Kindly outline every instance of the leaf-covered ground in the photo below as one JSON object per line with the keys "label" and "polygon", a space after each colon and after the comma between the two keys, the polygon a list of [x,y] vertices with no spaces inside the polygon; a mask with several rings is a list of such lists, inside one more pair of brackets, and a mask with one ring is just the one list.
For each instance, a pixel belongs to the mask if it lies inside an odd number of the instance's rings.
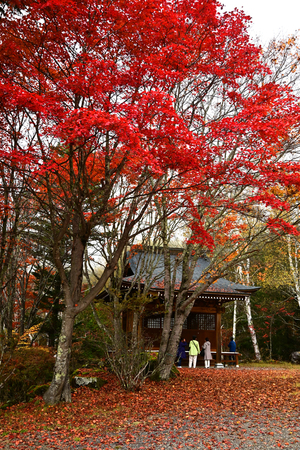
{"label": "leaf-covered ground", "polygon": [[161,383],[147,381],[141,392],[133,393],[122,390],[117,381],[111,374],[104,372],[99,374],[109,382],[98,391],[81,388],[74,392],[72,404],[62,404],[53,407],[45,406],[41,398],[37,398],[30,403],[16,405],[0,413],[0,449],[78,449],[125,449],[165,450],[178,448],[189,449],[253,449],[286,448],[298,450],[300,446],[299,404],[300,398],[300,372],[296,370],[275,369],[241,369],[229,368],[224,370],[206,369],[182,369],[179,377],[169,382]]}

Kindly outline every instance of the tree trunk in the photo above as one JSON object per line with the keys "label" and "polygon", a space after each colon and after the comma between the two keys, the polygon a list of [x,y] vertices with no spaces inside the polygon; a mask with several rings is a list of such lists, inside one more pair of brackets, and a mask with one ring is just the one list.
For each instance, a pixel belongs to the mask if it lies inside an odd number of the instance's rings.
{"label": "tree trunk", "polygon": [[[250,297],[246,297],[245,300],[245,309],[248,325],[248,326],[256,360],[259,361],[261,360],[261,356],[258,344],[255,330],[253,322],[252,315]],[[250,260],[249,257],[246,261],[246,268],[245,272],[246,272],[245,276],[247,285],[250,286]],[[237,269],[240,280],[240,282],[244,282],[243,277],[244,279],[243,274],[242,267],[240,266],[239,265]]]}
{"label": "tree trunk", "polygon": [[0,354],[4,349],[5,345],[5,341],[4,324],[4,316],[3,318],[2,313],[0,309]]}
{"label": "tree trunk", "polygon": [[50,386],[44,395],[44,401],[49,405],[53,405],[61,401],[71,402],[71,392],[69,374],[69,365],[71,353],[73,328],[75,315],[68,312],[68,308],[67,307],[63,315],[62,327],[60,335],[55,364],[53,378]]}
{"label": "tree trunk", "polygon": [[113,344],[117,353],[122,352],[123,346],[123,333],[122,320],[123,314],[122,316],[122,311],[118,297],[115,295],[113,300],[114,304],[113,317],[113,332],[114,340]]}
{"label": "tree trunk", "polygon": [[182,331],[182,327],[185,319],[184,315],[182,315],[177,317],[177,320],[175,320],[174,326],[170,334],[166,351],[164,355],[163,363],[160,372],[160,378],[163,380],[168,380],[173,366],[176,358],[177,352],[178,347]]}
{"label": "tree trunk", "polygon": [[137,349],[139,346],[140,341],[141,343],[140,322],[141,315],[143,311],[143,307],[141,307],[140,312],[138,311],[134,311],[133,316],[132,334],[131,341],[131,345],[132,349]]}
{"label": "tree trunk", "polygon": [[24,334],[25,330],[26,309],[26,300],[25,296],[22,295],[21,301],[20,314],[20,326],[19,335],[21,336]]}
{"label": "tree trunk", "polygon": [[186,309],[183,314],[182,312],[176,314],[173,328],[170,333],[168,343],[164,357],[162,361],[162,365],[159,373],[162,380],[168,380],[173,366],[175,362],[183,325],[193,306],[194,302],[193,301]]}
{"label": "tree trunk", "polygon": [[289,264],[294,284],[295,296],[297,300],[299,306],[300,308],[300,293],[299,276],[298,263],[297,254],[294,258],[295,263],[294,265],[293,258],[293,257],[291,245],[291,239],[289,235],[287,238],[288,254],[289,260]]}
{"label": "tree trunk", "polygon": [[237,300],[234,300],[234,304],[233,317],[233,330],[232,335],[234,342],[236,339],[236,332],[237,316]]}
{"label": "tree trunk", "polygon": [[272,331],[273,331],[272,328],[274,317],[271,317],[270,321],[269,334],[269,359],[272,360]]}
{"label": "tree trunk", "polygon": [[222,367],[223,365],[221,358],[221,341],[222,343],[221,334],[221,309],[218,305],[217,307],[216,322],[216,360],[215,367]]}
{"label": "tree trunk", "polygon": [[171,272],[170,251],[166,244],[164,246],[164,284],[165,310],[163,328],[160,343],[159,354],[158,358],[159,364],[162,364],[164,360],[166,354],[170,336],[171,328],[171,319],[173,310],[173,306],[174,298],[171,287]]}
{"label": "tree trunk", "polygon": [[248,326],[252,342],[256,360],[260,361],[261,360],[261,356],[257,341],[255,329],[253,324],[251,308],[250,299],[250,297],[246,297],[245,300],[245,308],[248,324]]}
{"label": "tree trunk", "polygon": [[12,341],[13,321],[13,314],[14,298],[12,297],[12,293],[10,289],[8,287],[7,298],[7,304],[8,302],[7,309],[6,322],[7,334],[7,338],[9,345],[12,345]]}

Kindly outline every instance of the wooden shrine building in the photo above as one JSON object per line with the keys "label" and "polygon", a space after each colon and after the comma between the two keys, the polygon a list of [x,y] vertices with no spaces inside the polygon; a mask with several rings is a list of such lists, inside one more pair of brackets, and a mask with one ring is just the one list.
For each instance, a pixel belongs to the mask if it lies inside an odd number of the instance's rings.
{"label": "wooden shrine building", "polygon": [[[204,342],[207,336],[211,343],[211,347],[216,353],[216,363],[221,365],[221,315],[225,309],[224,305],[229,302],[236,300],[243,301],[248,297],[259,289],[259,287],[247,286],[229,281],[221,277],[197,298],[192,309],[183,326],[182,333],[182,338],[185,338],[188,343],[195,334],[201,346]],[[163,256],[161,253],[155,255],[141,251],[137,251],[130,256],[125,276],[123,279],[122,288],[124,290],[131,288],[135,289],[135,286],[139,281],[141,288],[146,284],[150,285],[149,295],[153,297],[153,301],[148,304],[143,318],[140,325],[145,335],[149,336],[154,343],[154,348],[159,348],[159,344],[164,320],[163,306],[164,300],[164,267]],[[198,259],[193,278],[195,281],[200,279],[202,272],[206,269],[210,262],[208,258],[204,257]],[[176,273],[175,292],[175,296],[180,285],[182,272],[179,266]],[[131,331],[132,321],[132,316],[128,313],[125,318],[124,328],[128,331]],[[171,264],[174,264],[176,256],[183,249],[171,249]],[[151,269],[149,273],[149,266]],[[174,324],[174,317],[172,321]]]}

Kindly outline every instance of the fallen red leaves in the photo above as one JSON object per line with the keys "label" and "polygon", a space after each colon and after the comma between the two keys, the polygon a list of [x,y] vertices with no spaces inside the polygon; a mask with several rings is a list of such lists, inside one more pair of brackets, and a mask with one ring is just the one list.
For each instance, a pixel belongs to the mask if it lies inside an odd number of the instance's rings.
{"label": "fallen red leaves", "polygon": [[[124,442],[130,443],[135,429],[150,431],[153,426],[162,431],[171,428],[175,436],[182,421],[192,421],[201,420],[209,414],[211,420],[227,410],[231,415],[231,423],[242,436],[244,424],[238,419],[249,412],[258,412],[262,410],[271,410],[286,414],[293,413],[299,408],[300,388],[300,371],[294,370],[249,369],[229,370],[182,369],[179,377],[172,381],[159,383],[148,381],[140,392],[135,393],[122,390],[116,378],[112,375],[104,372],[100,375],[109,382],[98,391],[81,388],[74,391],[72,404],[61,404],[57,406],[45,406],[41,397],[29,403],[16,405],[5,411],[1,411],[0,435],[9,440],[14,439],[14,445],[18,448],[30,448],[25,444],[27,433],[33,434],[44,431],[47,442],[47,432],[57,433],[65,439],[66,446],[69,439],[83,441],[88,434],[89,438],[94,435],[104,444],[115,440],[110,433],[124,432]],[[233,430],[221,424],[213,423],[207,432],[207,441],[211,430],[226,437]],[[178,425],[171,422],[174,417],[179,420]],[[278,447],[285,445],[278,441]],[[271,436],[273,431],[266,431]],[[209,442],[206,448],[211,448]],[[186,432],[187,438],[190,432]]]}

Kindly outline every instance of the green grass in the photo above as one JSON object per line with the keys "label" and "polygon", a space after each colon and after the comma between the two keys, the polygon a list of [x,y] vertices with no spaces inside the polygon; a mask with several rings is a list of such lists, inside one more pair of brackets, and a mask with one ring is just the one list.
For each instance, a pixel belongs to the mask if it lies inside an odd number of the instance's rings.
{"label": "green grass", "polygon": [[241,362],[240,365],[241,368],[268,368],[283,369],[287,369],[300,370],[300,364],[293,364],[289,362],[279,361],[263,361],[257,362],[251,361],[253,362]]}

